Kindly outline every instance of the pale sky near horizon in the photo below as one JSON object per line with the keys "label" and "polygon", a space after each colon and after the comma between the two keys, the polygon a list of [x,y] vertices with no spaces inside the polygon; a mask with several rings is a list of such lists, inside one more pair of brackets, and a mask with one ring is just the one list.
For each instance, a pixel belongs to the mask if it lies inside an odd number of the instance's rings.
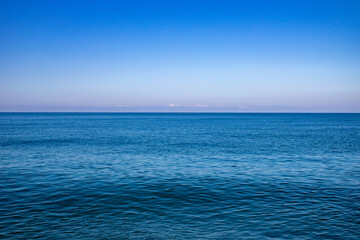
{"label": "pale sky near horizon", "polygon": [[360,112],[360,1],[345,0],[303,1],[227,1],[16,1],[0,1],[0,111],[144,111],[269,112]]}

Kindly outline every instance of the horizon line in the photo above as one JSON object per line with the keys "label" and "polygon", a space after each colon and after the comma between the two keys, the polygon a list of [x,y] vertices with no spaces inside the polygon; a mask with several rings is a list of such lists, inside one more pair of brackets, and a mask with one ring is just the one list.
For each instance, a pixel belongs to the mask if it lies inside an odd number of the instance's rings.
{"label": "horizon line", "polygon": [[120,113],[126,114],[133,113],[150,113],[148,114],[155,113],[176,114],[176,113],[193,114],[218,114],[216,113],[225,114],[360,114],[360,112],[260,112],[262,111],[256,112],[213,112],[215,111],[209,112],[203,112],[205,111],[197,112],[180,112],[172,111],[174,112],[153,111],[137,111],[139,112],[133,111],[126,112],[104,111],[93,111],[89,112],[85,111],[0,111],[0,114],[7,113],[94,113],[92,114],[101,113],[111,113],[115,114]]}

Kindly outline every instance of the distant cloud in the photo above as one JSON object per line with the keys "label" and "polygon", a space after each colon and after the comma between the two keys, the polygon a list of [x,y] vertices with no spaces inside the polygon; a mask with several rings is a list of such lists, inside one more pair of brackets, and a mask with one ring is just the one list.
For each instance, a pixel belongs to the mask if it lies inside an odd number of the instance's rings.
{"label": "distant cloud", "polygon": [[197,104],[195,105],[190,105],[190,107],[198,107],[205,108],[209,107],[209,105]]}
{"label": "distant cloud", "polygon": [[241,109],[249,108],[247,106],[241,105],[236,106]]}
{"label": "distant cloud", "polygon": [[226,107],[224,105],[220,104],[215,104],[214,107],[217,108],[221,108]]}
{"label": "distant cloud", "polygon": [[170,107],[179,107],[181,105],[177,104],[171,103],[167,106]]}
{"label": "distant cloud", "polygon": [[183,105],[171,103],[166,106],[171,107],[183,107],[188,108],[186,107],[191,108],[207,108],[211,106],[202,104],[188,105]]}
{"label": "distant cloud", "polygon": [[131,107],[129,105],[117,104],[119,105],[115,105],[115,107],[120,108],[124,108]]}

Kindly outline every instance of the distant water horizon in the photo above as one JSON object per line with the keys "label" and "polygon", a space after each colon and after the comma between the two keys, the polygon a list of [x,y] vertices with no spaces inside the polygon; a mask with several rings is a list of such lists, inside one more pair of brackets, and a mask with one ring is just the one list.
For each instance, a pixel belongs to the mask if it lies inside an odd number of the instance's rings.
{"label": "distant water horizon", "polygon": [[0,120],[0,238],[9,239],[191,239],[357,239],[360,235],[359,225],[360,175],[360,113],[186,113],[182,112],[122,113],[105,112],[97,113],[72,112],[10,113],[1,112]]}
{"label": "distant water horizon", "polygon": [[43,114],[51,113],[56,114],[68,113],[69,114],[74,114],[78,113],[83,114],[136,114],[169,114],[197,114],[360,114],[360,112],[352,111],[346,112],[348,111],[340,112],[342,111],[334,112],[306,112],[307,111],[302,112],[298,112],[294,111],[295,112],[269,111],[270,112],[265,111],[253,112],[251,111],[247,112],[225,111],[187,111],[189,112],[183,111],[0,111],[0,114]]}

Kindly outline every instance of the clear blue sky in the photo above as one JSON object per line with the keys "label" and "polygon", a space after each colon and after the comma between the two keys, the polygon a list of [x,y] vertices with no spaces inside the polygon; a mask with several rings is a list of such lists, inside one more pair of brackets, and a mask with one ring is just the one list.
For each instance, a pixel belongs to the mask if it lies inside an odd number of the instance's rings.
{"label": "clear blue sky", "polygon": [[30,1],[0,0],[0,111],[193,111],[272,112],[360,112],[360,1],[355,0],[269,1],[252,0],[246,1],[139,1]]}

